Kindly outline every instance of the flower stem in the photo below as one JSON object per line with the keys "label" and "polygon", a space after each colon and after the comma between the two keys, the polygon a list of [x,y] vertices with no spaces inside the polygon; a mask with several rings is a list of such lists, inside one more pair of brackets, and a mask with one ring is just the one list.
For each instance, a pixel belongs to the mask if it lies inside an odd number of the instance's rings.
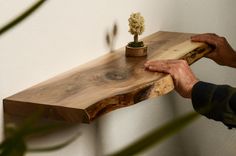
{"label": "flower stem", "polygon": [[137,43],[138,43],[138,35],[134,35],[134,42]]}

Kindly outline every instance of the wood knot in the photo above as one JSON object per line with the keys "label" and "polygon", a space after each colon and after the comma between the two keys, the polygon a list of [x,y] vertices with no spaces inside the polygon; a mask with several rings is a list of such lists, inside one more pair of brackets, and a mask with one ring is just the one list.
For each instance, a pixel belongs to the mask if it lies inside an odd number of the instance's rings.
{"label": "wood knot", "polygon": [[128,75],[128,71],[124,70],[125,71],[119,70],[112,70],[114,71],[110,71],[105,74],[106,78],[112,80],[122,80],[127,79],[129,74]]}

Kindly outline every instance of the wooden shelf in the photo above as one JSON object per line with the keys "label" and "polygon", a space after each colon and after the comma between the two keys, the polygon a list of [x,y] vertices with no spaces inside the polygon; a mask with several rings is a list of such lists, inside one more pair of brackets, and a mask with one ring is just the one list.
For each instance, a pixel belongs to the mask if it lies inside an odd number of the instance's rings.
{"label": "wooden shelf", "polygon": [[123,48],[119,49],[112,53],[107,54],[97,59],[77,68],[48,80],[18,93],[3,100],[4,107],[4,111],[7,115],[22,116],[26,116],[32,112],[42,108],[44,109],[44,117],[57,120],[63,120],[73,122],[80,122],[89,123],[103,114],[119,108],[129,106],[149,98],[160,96],[170,92],[174,87],[173,82],[170,76],[165,74],[146,71],[143,65],[147,60],[154,59],[179,59],[184,58],[190,64],[200,58],[206,53],[210,51],[210,49],[205,43],[192,43],[189,39],[194,34],[170,32],[157,32],[147,37],[143,40],[148,47],[148,57],[125,57],[125,49]]}

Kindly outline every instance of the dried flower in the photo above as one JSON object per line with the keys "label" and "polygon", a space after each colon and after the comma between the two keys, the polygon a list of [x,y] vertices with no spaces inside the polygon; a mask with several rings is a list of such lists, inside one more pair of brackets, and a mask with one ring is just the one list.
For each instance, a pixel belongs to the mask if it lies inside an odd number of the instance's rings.
{"label": "dried flower", "polygon": [[144,31],[144,20],[143,16],[140,16],[142,15],[138,12],[139,13],[133,13],[131,14],[129,20],[128,18],[129,24],[129,28],[130,26],[129,32],[134,35],[141,35]]}

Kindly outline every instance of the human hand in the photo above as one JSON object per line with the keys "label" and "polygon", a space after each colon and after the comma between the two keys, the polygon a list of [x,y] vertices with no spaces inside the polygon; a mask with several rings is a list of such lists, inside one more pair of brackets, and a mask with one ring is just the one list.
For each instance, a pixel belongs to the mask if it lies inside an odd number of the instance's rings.
{"label": "human hand", "polygon": [[221,37],[215,34],[207,33],[206,34],[202,34],[190,37],[193,42],[204,42],[214,47],[214,50],[205,57],[212,59],[218,64],[227,66],[234,67],[236,68],[236,53],[224,37]]}
{"label": "human hand", "polygon": [[193,87],[198,81],[194,74],[192,72],[188,64],[185,60],[161,60],[159,61],[149,61],[144,64],[144,65],[147,70],[160,72],[169,73],[172,77],[174,82],[175,88],[176,91],[182,96],[186,98],[191,98],[192,90]]}

